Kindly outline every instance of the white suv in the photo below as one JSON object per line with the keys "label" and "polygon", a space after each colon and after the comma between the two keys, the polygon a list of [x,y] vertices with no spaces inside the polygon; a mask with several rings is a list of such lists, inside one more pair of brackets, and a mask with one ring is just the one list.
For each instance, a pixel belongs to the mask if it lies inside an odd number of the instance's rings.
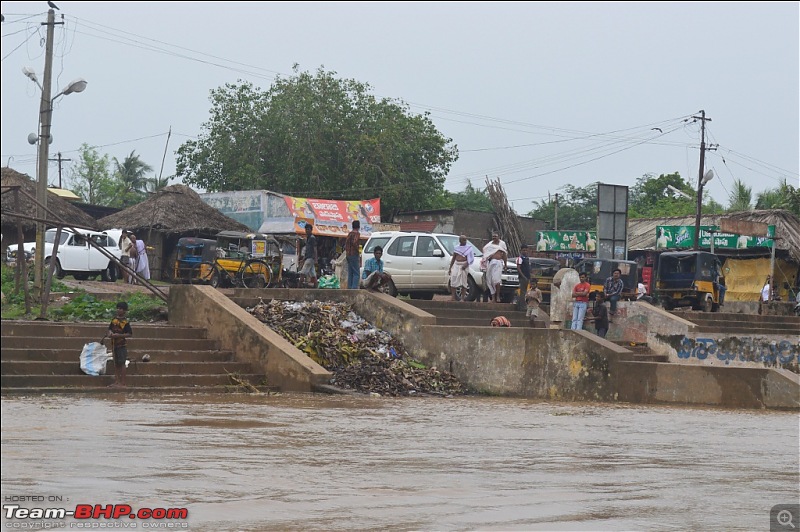
{"label": "white suv", "polygon": [[[394,296],[398,294],[408,295],[415,299],[431,299],[435,293],[450,294],[448,271],[454,249],[459,243],[459,237],[453,234],[395,231],[373,232],[362,251],[362,263],[373,256],[373,251],[376,246],[382,246],[383,253],[384,270],[392,275],[392,281],[385,289],[387,293]],[[467,243],[472,246],[475,259],[469,268],[467,301],[473,301],[480,295],[483,273],[480,269],[481,252],[472,242]]]}
{"label": "white suv", "polygon": [[[88,230],[80,230],[77,234],[68,229],[63,229],[60,237],[54,274],[57,278],[61,279],[66,275],[73,275],[76,280],[83,280],[100,275],[104,281],[115,281],[118,277],[118,269],[116,263],[87,242],[89,238],[119,260],[121,253],[118,243],[117,231],[100,232]],[[44,253],[46,265],[51,259],[53,245],[55,241],[56,229],[50,229],[45,232],[45,248]],[[34,253],[36,242],[28,242],[23,244],[25,251]]]}

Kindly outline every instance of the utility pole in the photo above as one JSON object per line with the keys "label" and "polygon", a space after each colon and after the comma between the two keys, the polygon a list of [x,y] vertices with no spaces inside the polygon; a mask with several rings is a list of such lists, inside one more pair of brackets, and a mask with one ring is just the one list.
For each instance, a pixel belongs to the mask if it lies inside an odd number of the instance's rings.
{"label": "utility pole", "polygon": [[[47,22],[42,24],[47,26],[45,65],[41,90],[40,115],[40,133],[38,143],[38,164],[36,196],[39,204],[38,211],[38,219],[43,220],[47,219],[47,182],[48,158],[51,123],[51,93],[53,50],[55,19],[55,13],[52,8],[48,10]],[[41,298],[44,294],[43,286],[45,234],[46,228],[44,221],[38,221],[37,226],[35,256],[35,267],[34,284],[37,295]]]}
{"label": "utility pole", "polygon": [[704,166],[706,146],[705,141],[705,125],[706,121],[711,121],[711,118],[706,118],[704,110],[700,110],[700,116],[691,117],[701,121],[701,137],[698,182],[698,189],[697,198],[695,227],[694,244],[694,250],[699,250],[700,238],[701,210],[702,208],[702,197],[704,174]]}
{"label": "utility pole", "polygon": [[560,194],[556,193],[554,199],[554,230],[558,231],[558,201],[559,195]]}
{"label": "utility pole", "polygon": [[62,158],[61,152],[57,152],[57,158],[50,158],[49,161],[58,161],[58,173],[59,179],[58,184],[58,188],[62,188],[62,162],[68,162],[72,160],[68,158]]}

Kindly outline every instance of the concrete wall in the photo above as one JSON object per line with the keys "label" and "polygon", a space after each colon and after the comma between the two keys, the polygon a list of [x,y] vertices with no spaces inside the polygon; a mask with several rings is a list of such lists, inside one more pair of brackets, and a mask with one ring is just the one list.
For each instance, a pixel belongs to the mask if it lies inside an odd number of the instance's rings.
{"label": "concrete wall", "polygon": [[670,403],[715,405],[728,407],[755,408],[800,409],[800,376],[787,370],[720,367],[689,367],[677,364],[646,364],[634,362],[619,362],[616,374],[625,377],[616,380],[614,384],[619,400],[637,403]]}
{"label": "concrete wall", "polygon": [[422,347],[417,353],[422,362],[450,372],[471,388],[482,393],[553,399],[602,401],[614,399],[614,392],[610,385],[609,360],[630,355],[627,350],[583,331],[575,332],[543,329],[441,326],[424,326],[421,331]]}
{"label": "concrete wall", "polygon": [[222,349],[233,351],[237,361],[249,362],[260,368],[267,375],[269,386],[276,386],[283,391],[311,391],[317,385],[327,383],[331,377],[330,373],[227,297],[215,289],[208,286],[190,285],[171,285],[169,293],[169,319],[172,324],[207,328],[209,337],[218,340]]}
{"label": "concrete wall", "polygon": [[[628,343],[646,344],[654,353],[666,355],[672,363],[708,366],[723,366],[756,368],[773,367],[796,370],[800,361],[800,331],[796,334],[749,334],[745,336],[737,333],[723,332],[700,332],[695,324],[665,311],[659,307],[640,302],[619,302],[618,313],[607,334],[607,339]],[[587,325],[588,330],[593,331],[592,325]]]}

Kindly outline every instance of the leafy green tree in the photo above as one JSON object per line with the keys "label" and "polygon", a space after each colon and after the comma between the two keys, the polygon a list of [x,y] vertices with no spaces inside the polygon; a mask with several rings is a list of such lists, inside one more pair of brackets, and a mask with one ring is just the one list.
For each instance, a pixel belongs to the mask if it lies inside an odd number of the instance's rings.
{"label": "leafy green tree", "polygon": [[385,219],[400,211],[428,208],[442,199],[445,176],[458,156],[456,147],[436,129],[428,114],[414,115],[401,100],[375,98],[368,84],[336,77],[336,73],[320,69],[314,74],[299,71],[296,64],[293,76],[286,78],[277,77],[267,92],[241,81],[212,90],[210,117],[197,139],[188,141],[179,147],[175,173],[184,183],[213,191],[267,189],[294,195],[341,199],[380,197]]}
{"label": "leafy green tree", "polygon": [[147,174],[153,170],[151,166],[140,159],[140,156],[136,155],[134,149],[121,163],[116,157],[113,160],[115,168],[114,174],[116,193],[111,206],[124,207],[134,205],[144,200],[146,196],[147,185],[149,180]]}
{"label": "leafy green tree", "polygon": [[453,193],[449,193],[451,204],[451,209],[468,210],[484,212],[494,212],[494,208],[488,195],[486,189],[476,189],[469,180],[464,190],[460,192]]}
{"label": "leafy green tree", "polygon": [[110,163],[108,154],[100,156],[96,149],[90,147],[85,143],[80,146],[79,160],[72,166],[69,178],[74,192],[80,196],[87,203],[97,205],[109,205],[115,195],[115,184],[110,174]]}
{"label": "leafy green tree", "polygon": [[[646,174],[640,177],[630,191],[629,204],[629,217],[634,218],[643,218],[690,215],[696,213],[696,194],[691,185],[681,178],[678,172],[670,174],[663,174],[657,177],[653,174]],[[685,197],[671,190],[670,186],[684,193]]]}
{"label": "leafy green tree", "polygon": [[[559,188],[565,192],[559,194],[558,205],[558,230],[595,230],[597,219],[597,183],[580,188],[569,184]],[[555,220],[555,203],[552,199],[534,202],[535,208],[528,213],[530,217],[551,222],[552,225]]]}
{"label": "leafy green tree", "polygon": [[747,211],[752,210],[752,187],[748,187],[739,179],[735,179],[733,189],[729,196],[729,200],[728,211],[732,212]]}

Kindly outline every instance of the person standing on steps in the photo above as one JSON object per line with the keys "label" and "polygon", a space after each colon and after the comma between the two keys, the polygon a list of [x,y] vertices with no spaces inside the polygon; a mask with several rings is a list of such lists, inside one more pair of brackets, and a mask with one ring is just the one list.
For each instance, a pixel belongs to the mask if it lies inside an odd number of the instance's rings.
{"label": "person standing on steps", "polygon": [[111,339],[112,350],[115,370],[115,382],[108,387],[126,387],[127,340],[132,336],[132,330],[127,317],[128,306],[127,302],[121,301],[116,304],[116,316],[112,320],[109,326],[106,336]]}
{"label": "person standing on steps", "polygon": [[[468,279],[469,274],[468,272],[469,266],[474,262],[474,253],[471,246],[467,244],[467,239],[466,235],[459,235],[459,245],[454,247],[453,253],[449,267],[448,273],[450,280],[450,289],[453,300],[458,301],[467,301]],[[461,288],[461,297],[459,297],[457,290]]]}
{"label": "person standing on steps", "polygon": [[[119,243],[119,247],[121,251],[120,263],[125,267],[133,269],[130,257],[130,250],[131,242],[129,236],[129,232],[123,228]],[[130,273],[124,268],[122,268],[123,283],[130,283]]]}
{"label": "person standing on steps", "polygon": [[528,287],[531,280],[531,268],[529,256],[529,247],[523,243],[520,248],[520,255],[516,260],[519,282],[519,286],[517,298],[517,310],[525,310],[527,306],[526,301],[526,295],[528,291]]}
{"label": "person standing on steps", "polygon": [[624,283],[621,277],[621,270],[618,268],[613,270],[612,275],[605,280],[603,290],[606,298],[610,303],[610,314],[612,317],[616,315],[617,311],[617,303],[621,298],[624,288]]}
{"label": "person standing on steps", "polygon": [[524,299],[526,303],[526,317],[528,317],[531,327],[535,327],[535,321],[538,317],[539,309],[542,299],[542,295],[541,291],[538,287],[538,280],[534,278],[530,282],[530,286],[525,295]]}
{"label": "person standing on steps", "polygon": [[605,298],[603,293],[597,294],[595,305],[592,311],[593,318],[590,319],[594,322],[597,335],[602,338],[605,338],[609,328],[608,309],[605,304]]}
{"label": "person standing on steps", "polygon": [[573,313],[572,317],[571,330],[582,330],[584,320],[588,305],[589,295],[591,288],[591,286],[587,280],[587,276],[585,273],[581,273],[579,277],[581,282],[574,287],[572,295],[574,300],[573,307]]}
{"label": "person standing on steps", "polygon": [[310,280],[310,287],[315,288],[317,283],[316,270],[316,266],[318,258],[317,251],[317,242],[316,237],[312,234],[313,230],[313,225],[307,222],[305,226],[306,238],[306,242],[303,251],[303,255],[304,261],[300,272],[302,285],[306,288],[306,283]]}
{"label": "person standing on steps", "polygon": [[360,277],[361,257],[359,250],[360,232],[360,221],[355,219],[352,223],[352,228],[347,237],[345,243],[345,250],[348,276],[347,281],[347,289],[358,289]]}
{"label": "person standing on steps", "polygon": [[496,303],[500,302],[500,291],[502,279],[501,276],[506,267],[506,263],[508,251],[506,243],[500,239],[499,233],[495,231],[492,234],[492,240],[484,246],[483,251],[484,259],[487,265],[485,275],[488,288],[491,295],[491,300]]}

